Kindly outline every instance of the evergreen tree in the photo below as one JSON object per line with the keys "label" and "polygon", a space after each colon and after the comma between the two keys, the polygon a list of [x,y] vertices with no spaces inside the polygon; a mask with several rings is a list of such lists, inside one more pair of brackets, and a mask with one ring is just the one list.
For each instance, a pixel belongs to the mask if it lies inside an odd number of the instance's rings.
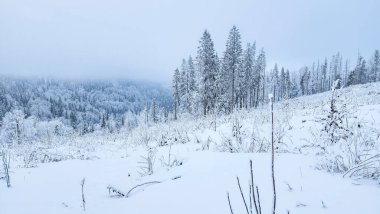
{"label": "evergreen tree", "polygon": [[285,96],[286,98],[290,98],[291,96],[292,85],[290,77],[290,73],[289,70],[286,70],[285,77]]}
{"label": "evergreen tree", "polygon": [[236,26],[234,26],[230,31],[226,45],[226,50],[224,54],[222,65],[222,75],[221,75],[223,87],[227,89],[223,95],[225,100],[228,104],[229,109],[226,111],[232,112],[234,108],[237,104],[237,96],[236,89],[238,85],[239,73],[239,69],[241,65],[242,57],[241,37],[239,31]]}
{"label": "evergreen tree", "polygon": [[217,62],[218,62],[216,52],[215,54],[214,44],[208,31],[206,30],[200,40],[198,48],[197,57],[197,67],[198,77],[197,86],[199,103],[201,106],[203,113],[203,115],[207,115],[210,111],[214,110],[216,106],[217,94],[216,79],[218,71],[218,67]]}
{"label": "evergreen tree", "polygon": [[256,97],[255,102],[255,107],[257,107],[259,103],[260,102],[264,102],[265,96],[265,79],[266,59],[265,52],[262,48],[256,60],[255,73],[255,74],[253,78],[255,81],[255,93]]}
{"label": "evergreen tree", "polygon": [[178,68],[176,69],[175,69],[174,73],[172,86],[173,94],[173,101],[174,115],[174,119],[177,120],[179,107],[180,105],[180,73]]}
{"label": "evergreen tree", "polygon": [[151,117],[153,122],[156,123],[158,122],[158,111],[156,101],[154,98],[151,105]]}
{"label": "evergreen tree", "polygon": [[380,59],[379,50],[375,50],[374,54],[371,60],[369,75],[369,81],[372,82],[379,81],[380,79]]}
{"label": "evergreen tree", "polygon": [[191,56],[189,56],[189,58],[187,62],[188,64],[188,73],[189,83],[188,83],[190,98],[189,104],[190,108],[189,111],[190,113],[194,112],[194,108],[195,104],[194,101],[196,90],[196,78],[194,64],[193,60]]}
{"label": "evergreen tree", "polygon": [[254,97],[255,79],[254,80],[255,72],[255,43],[251,45],[249,42],[243,56],[243,63],[244,78],[243,82],[244,82],[243,86],[244,85],[246,100],[246,106],[250,108],[254,106],[254,101],[255,95]]}
{"label": "evergreen tree", "polygon": [[281,100],[285,98],[286,96],[285,97],[286,91],[286,75],[284,67],[281,68],[279,87],[280,87],[279,94],[279,99]]}
{"label": "evergreen tree", "polygon": [[190,108],[191,106],[190,102],[191,97],[190,88],[190,76],[188,66],[188,64],[184,58],[181,66],[180,85],[179,83],[180,93],[180,112],[190,112]]}
{"label": "evergreen tree", "polygon": [[77,129],[78,123],[79,125],[77,117],[75,112],[71,111],[70,114],[70,123],[73,128],[73,129]]}
{"label": "evergreen tree", "polygon": [[308,95],[309,93],[309,85],[310,77],[310,73],[308,69],[308,67],[304,67],[306,68],[301,69],[301,76],[300,83],[301,91],[301,95]]}
{"label": "evergreen tree", "polygon": [[322,64],[321,73],[321,88],[322,92],[329,90],[329,87],[327,75],[327,70],[328,64],[327,59],[326,57],[323,66]]}
{"label": "evergreen tree", "polygon": [[360,54],[358,56],[357,65],[356,65],[354,70],[352,71],[351,72],[349,76],[348,82],[347,84],[349,85],[362,84],[366,82],[366,75],[367,71],[366,66],[366,62]]}
{"label": "evergreen tree", "polygon": [[105,116],[103,113],[102,118],[101,127],[102,129],[106,128],[107,125]]}
{"label": "evergreen tree", "polygon": [[349,69],[349,61],[348,58],[345,62],[344,70],[344,74],[342,79],[343,79],[342,83],[345,87],[347,85],[349,73],[350,72]]}
{"label": "evergreen tree", "polygon": [[275,65],[272,71],[271,70],[270,83],[270,92],[274,93],[273,94],[274,101],[278,101],[278,94],[279,88],[278,84],[279,80],[279,73],[277,64],[275,64]]}

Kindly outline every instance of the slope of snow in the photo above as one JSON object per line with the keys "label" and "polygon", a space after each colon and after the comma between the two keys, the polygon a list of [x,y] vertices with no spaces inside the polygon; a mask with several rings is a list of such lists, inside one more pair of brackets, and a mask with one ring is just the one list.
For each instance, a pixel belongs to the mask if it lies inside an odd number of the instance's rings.
{"label": "slope of snow", "polygon": [[[5,183],[0,179],[0,214],[55,213],[163,213],[167,214],[188,213],[230,213],[227,200],[226,193],[230,192],[231,202],[235,213],[246,213],[236,181],[239,175],[244,192],[248,196],[249,160],[253,160],[255,184],[259,187],[263,213],[271,212],[272,192],[269,149],[270,129],[268,106],[264,106],[251,111],[242,111],[226,116],[191,119],[183,118],[179,121],[139,127],[129,133],[121,133],[114,135],[89,135],[74,139],[56,139],[53,144],[26,145],[12,150],[13,157],[11,165],[11,188],[6,188]],[[326,117],[331,92],[308,96],[275,104],[277,149],[276,160],[276,178],[278,201],[278,213],[358,213],[375,214],[380,213],[380,186],[377,180],[343,178],[341,173],[329,173],[325,170],[317,170],[325,160],[332,157],[321,156],[319,150],[312,145],[320,143],[322,126],[321,118]],[[380,82],[348,88],[341,90],[341,97],[346,103],[354,122],[365,128],[354,130],[367,142],[372,143],[369,151],[363,150],[366,154],[380,154]],[[146,156],[148,148],[155,150],[154,174],[141,176],[142,156]],[[109,193],[106,187],[111,186],[126,194],[132,187],[150,181],[162,182],[136,188],[128,198],[116,197]],[[25,158],[35,153],[39,155],[33,168],[25,168]],[[81,190],[80,181],[86,178],[84,189],[86,201],[86,212],[82,207]],[[46,156],[55,157],[58,162],[40,163]],[[171,161],[177,160],[177,165],[170,168],[165,165],[169,158],[169,150]],[[342,147],[335,150],[344,156]],[[237,150],[230,150],[229,143]]]}

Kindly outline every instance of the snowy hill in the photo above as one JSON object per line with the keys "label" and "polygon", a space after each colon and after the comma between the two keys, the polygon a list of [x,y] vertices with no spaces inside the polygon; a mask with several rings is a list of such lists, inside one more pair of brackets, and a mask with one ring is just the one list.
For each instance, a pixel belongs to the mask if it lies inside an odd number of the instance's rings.
{"label": "snowy hill", "polygon": [[[16,145],[4,149],[11,158],[10,179],[11,187],[7,189],[4,178],[0,180],[0,213],[100,213],[231,213],[227,198],[228,191],[234,213],[247,213],[235,177],[239,177],[245,197],[248,197],[250,176],[249,160],[253,160],[253,177],[259,191],[262,213],[270,213],[272,204],[272,190],[270,162],[270,142],[271,136],[270,113],[268,105],[263,105],[256,109],[239,111],[228,115],[211,115],[196,119],[182,114],[178,121],[142,124],[131,130],[122,130],[115,134],[96,132],[83,136],[54,136],[49,141],[36,143],[32,145]],[[274,106],[275,127],[274,135],[276,146],[275,164],[277,195],[277,213],[362,213],[375,214],[380,212],[379,195],[380,155],[380,83],[373,83],[337,90],[334,99],[335,113],[331,113],[332,91],[278,102]],[[335,132],[331,135],[331,123],[335,119],[340,119]],[[85,204],[84,208],[80,182],[85,178],[83,189]],[[5,173],[0,170],[0,178]]]}
{"label": "snowy hill", "polygon": [[[157,108],[157,114],[160,114],[163,109],[170,109],[171,103],[170,91],[159,84],[140,81],[122,80],[113,81],[109,80],[71,80],[73,81],[65,80],[15,78],[0,76],[0,127],[8,122],[7,119],[17,116],[17,111],[21,111],[22,116],[26,123],[35,124],[24,128],[29,129],[40,129],[36,131],[46,132],[43,127],[45,123],[49,124],[59,125],[59,132],[74,132],[84,134],[96,131],[105,122],[107,122],[107,128],[110,132],[114,132],[124,125],[124,120],[132,114],[136,115],[145,109],[149,105],[154,101]],[[23,139],[34,142],[34,138],[40,138],[37,133],[30,133],[29,139]]]}

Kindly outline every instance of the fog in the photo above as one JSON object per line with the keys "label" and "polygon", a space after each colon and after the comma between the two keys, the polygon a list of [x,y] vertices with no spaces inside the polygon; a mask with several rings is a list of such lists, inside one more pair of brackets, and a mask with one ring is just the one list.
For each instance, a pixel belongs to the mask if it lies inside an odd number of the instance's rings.
{"label": "fog", "polygon": [[205,29],[209,29],[220,57],[224,49],[229,29],[234,25],[240,29],[244,43],[256,41],[258,47],[265,47],[269,67],[276,63],[293,70],[340,51],[344,58],[351,58],[354,65],[358,52],[367,57],[380,47],[380,2],[375,0],[356,1],[338,0],[315,0],[311,1],[297,0],[283,1],[279,0],[259,1],[240,0],[222,1],[214,0],[210,1],[198,0],[189,1],[167,0],[138,1],[124,0],[0,0],[0,74],[28,76],[64,78],[119,78],[140,79],[165,83],[169,83],[174,69],[180,65],[182,59],[195,54],[199,38]]}

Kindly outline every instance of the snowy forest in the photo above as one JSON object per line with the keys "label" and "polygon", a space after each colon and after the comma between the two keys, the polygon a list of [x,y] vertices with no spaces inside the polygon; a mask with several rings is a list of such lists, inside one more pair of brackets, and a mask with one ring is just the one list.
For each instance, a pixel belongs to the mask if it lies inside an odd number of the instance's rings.
{"label": "snowy forest", "polygon": [[[0,77],[0,108],[1,134],[2,138],[5,143],[12,143],[14,140],[20,143],[33,142],[50,130],[57,135],[61,135],[75,132],[81,135],[99,130],[105,131],[110,133],[117,132],[124,126],[134,126],[138,114],[150,115],[153,108],[156,115],[161,115],[160,119],[164,120],[167,118],[171,103],[171,98],[169,94],[169,90],[157,84],[128,81],[74,81],[42,80],[16,78]],[[25,136],[22,140],[20,136]]]}
{"label": "snowy forest", "polygon": [[311,66],[305,66],[296,71],[291,71],[276,64],[271,68],[267,68],[264,48],[256,49],[256,42],[246,44],[245,49],[242,44],[239,29],[234,25],[228,35],[224,53],[219,57],[215,50],[211,34],[206,30],[200,39],[195,62],[191,56],[187,59],[183,59],[181,66],[174,71],[172,86],[173,90],[174,114],[176,119],[178,113],[188,113],[196,115],[205,115],[215,113],[230,113],[237,109],[256,107],[268,102],[268,94],[273,94],[275,102],[287,99],[329,91],[336,80],[340,80],[338,88],[380,81],[380,59],[379,50],[375,50],[371,58],[366,61],[359,53],[357,60],[353,62],[348,59],[343,60],[343,56],[338,52],[329,59],[327,58],[313,62]]}
{"label": "snowy forest", "polygon": [[380,41],[379,14],[380,1],[316,0],[312,1],[200,0],[187,1],[167,0],[144,1],[36,0],[0,1],[0,214],[215,214],[359,214],[380,214]]}

